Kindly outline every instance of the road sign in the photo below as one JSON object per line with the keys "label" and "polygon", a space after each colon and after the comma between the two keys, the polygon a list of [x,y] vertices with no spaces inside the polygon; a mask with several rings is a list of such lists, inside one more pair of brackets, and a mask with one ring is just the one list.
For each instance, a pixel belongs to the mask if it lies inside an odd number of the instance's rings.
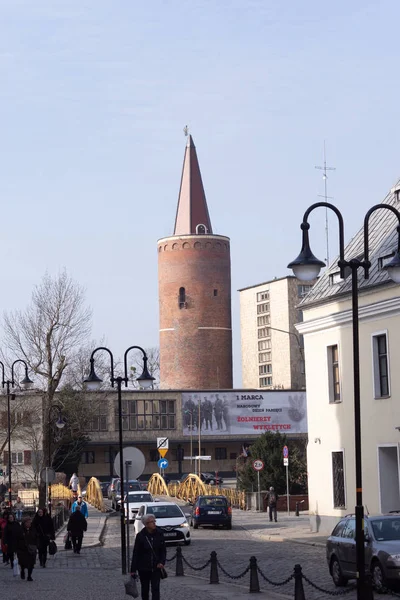
{"label": "road sign", "polygon": [[287,467],[289,466],[289,458],[284,457],[283,462],[284,466]]}
{"label": "road sign", "polygon": [[253,461],[253,466],[254,470],[259,471],[263,470],[264,466],[263,460],[257,459]]}
{"label": "road sign", "polygon": [[168,451],[168,449],[162,449],[162,448],[158,450],[159,453],[162,458],[164,458],[166,455]]}
{"label": "road sign", "polygon": [[40,475],[41,479],[42,482],[46,482],[48,484],[52,483],[55,481],[56,475],[55,471],[53,468],[49,468],[45,467],[46,468],[41,469]]}
{"label": "road sign", "polygon": [[[138,448],[132,447],[128,447],[123,449],[123,462],[124,466],[127,462],[131,461],[131,465],[129,467],[129,477],[132,479],[136,479],[143,473],[145,466],[145,458],[142,452]],[[121,476],[120,469],[120,453],[118,453],[115,458],[114,463],[114,470],[118,476]]]}
{"label": "road sign", "polygon": [[164,469],[168,468],[169,464],[168,460],[164,458],[160,458],[158,462],[158,466],[160,469]]}
{"label": "road sign", "polygon": [[285,459],[289,457],[289,450],[287,446],[284,446],[283,449],[283,456]]}
{"label": "road sign", "polygon": [[169,439],[164,437],[159,437],[161,438],[157,438],[157,448],[160,452],[160,449],[164,449],[168,450],[169,448]]}

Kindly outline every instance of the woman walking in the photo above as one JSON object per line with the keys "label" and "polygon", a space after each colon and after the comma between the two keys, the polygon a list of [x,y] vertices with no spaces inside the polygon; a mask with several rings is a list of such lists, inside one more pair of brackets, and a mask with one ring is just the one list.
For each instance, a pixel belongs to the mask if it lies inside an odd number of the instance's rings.
{"label": "woman walking", "polygon": [[55,534],[53,520],[48,514],[46,508],[39,508],[32,522],[32,524],[38,536],[38,550],[40,566],[44,569],[46,567],[47,555],[49,543],[51,540],[55,540]]}
{"label": "woman walking", "polygon": [[160,600],[160,586],[161,572],[164,568],[166,557],[166,549],[163,532],[156,527],[156,521],[155,516],[151,514],[147,514],[142,517],[142,521],[144,528],[136,535],[131,566],[131,575],[134,576],[138,570],[141,584],[141,594],[142,600],[149,600],[149,590],[151,584],[152,600]]}
{"label": "woman walking", "polygon": [[11,512],[8,516],[8,521],[4,528],[3,533],[4,543],[7,548],[7,563],[10,562],[10,567],[13,568],[14,564],[14,556],[17,550],[17,543],[19,534],[21,528],[19,524],[15,519],[13,514]]}
{"label": "woman walking", "polygon": [[33,581],[32,574],[36,560],[36,556],[38,544],[38,537],[35,529],[33,528],[31,519],[27,516],[23,521],[17,542],[17,554],[19,563],[21,570],[21,579],[25,579],[25,570],[26,568],[28,573],[27,581]]}
{"label": "woman walking", "polygon": [[4,530],[8,522],[8,518],[9,512],[5,510],[2,515],[0,519],[0,530],[1,544],[1,548],[3,556],[3,562],[4,564],[8,564],[9,560],[8,558],[7,547],[4,540]]}

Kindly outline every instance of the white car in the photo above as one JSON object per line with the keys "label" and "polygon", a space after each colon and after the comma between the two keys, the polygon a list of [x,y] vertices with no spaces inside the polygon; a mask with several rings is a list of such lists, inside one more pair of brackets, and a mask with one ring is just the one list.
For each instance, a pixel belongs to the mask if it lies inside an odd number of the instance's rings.
{"label": "white car", "polygon": [[[125,520],[129,512],[129,521],[134,521],[137,514],[140,508],[144,502],[155,502],[152,494],[146,491],[132,491],[125,495],[124,502]],[[119,509],[122,501],[118,501]]]}
{"label": "white car", "polygon": [[184,513],[178,505],[170,502],[154,502],[143,504],[140,508],[136,517],[134,527],[136,535],[142,530],[144,526],[141,520],[144,515],[151,514],[155,516],[157,527],[162,530],[166,542],[183,542],[186,546],[191,543],[190,531],[189,524]]}

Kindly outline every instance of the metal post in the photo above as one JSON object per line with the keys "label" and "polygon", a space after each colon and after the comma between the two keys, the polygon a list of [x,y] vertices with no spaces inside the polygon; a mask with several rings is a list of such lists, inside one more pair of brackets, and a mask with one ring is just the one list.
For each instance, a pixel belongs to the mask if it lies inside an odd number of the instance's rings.
{"label": "metal post", "polygon": [[182,554],[182,550],[180,546],[177,547],[176,558],[176,572],[175,574],[177,577],[184,576],[184,571]]}
{"label": "metal post", "polygon": [[198,463],[198,476],[200,476],[201,470],[201,400],[199,396],[198,407],[198,443],[199,447],[198,456],[199,456]]}
{"label": "metal post", "polygon": [[190,428],[191,432],[190,437],[190,447],[191,465],[191,472],[193,469],[193,414],[191,410],[190,415]]}
{"label": "metal post", "polygon": [[294,596],[294,600],[305,600],[305,596],[303,584],[303,580],[302,569],[301,565],[297,564],[296,564],[294,568],[295,591]]}
{"label": "metal post", "polygon": [[290,515],[290,503],[289,484],[289,468],[287,464],[286,469],[286,476],[287,494],[287,511],[289,517]]}
{"label": "metal post", "polygon": [[118,398],[118,415],[119,437],[120,468],[120,486],[121,496],[120,519],[121,550],[121,566],[122,574],[126,575],[126,539],[124,519],[124,471],[123,448],[123,432],[122,409],[122,383],[123,381],[121,377],[117,377],[115,380],[117,384]]}
{"label": "metal post", "polygon": [[48,473],[48,467],[45,467],[45,476],[46,494],[46,507],[49,507],[49,492]]}
{"label": "metal post", "polygon": [[11,476],[12,468],[11,445],[11,418],[10,395],[10,381],[6,381],[7,389],[7,397],[8,419],[8,476],[9,506],[11,509],[12,503],[12,474]]}
{"label": "metal post", "polygon": [[211,566],[210,571],[210,584],[219,584],[218,564],[216,551],[212,551],[210,555],[210,562]]}
{"label": "metal post", "polygon": [[253,556],[250,559],[250,587],[249,592],[252,593],[258,593],[260,592],[260,588],[258,576],[258,571],[257,558]]}
{"label": "metal post", "polygon": [[257,471],[258,489],[258,509],[261,513],[261,498],[260,481],[260,471]]}
{"label": "metal post", "polygon": [[130,567],[129,563],[130,555],[130,541],[129,522],[130,518],[129,507],[129,468],[133,461],[125,461],[126,472],[126,476],[127,486],[126,485],[127,493],[127,502],[126,511],[127,515],[126,520],[126,536],[127,556],[127,570],[129,573]]}

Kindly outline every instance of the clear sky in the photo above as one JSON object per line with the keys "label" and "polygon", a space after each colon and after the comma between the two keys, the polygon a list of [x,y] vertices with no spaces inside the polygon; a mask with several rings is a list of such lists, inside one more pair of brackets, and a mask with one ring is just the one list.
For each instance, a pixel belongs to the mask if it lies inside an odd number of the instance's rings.
{"label": "clear sky", "polygon": [[[0,0],[0,88],[1,308],[23,308],[46,270],[53,274],[65,266],[72,277],[84,285],[94,313],[94,337],[104,336],[117,356],[130,344],[158,345],[157,238],[172,234],[185,144],[182,128],[188,123],[197,148],[214,231],[231,237],[232,253],[235,384],[241,384],[238,288],[287,274],[286,264],[299,253],[301,213],[323,192],[322,174],[313,168],[321,163],[324,138],[327,142],[328,162],[338,169],[330,175],[328,192],[344,213],[348,240],[359,226],[367,209],[384,197],[399,175],[400,121],[399,37],[400,7],[398,0],[337,0],[328,4],[315,0],[163,0]],[[312,218],[311,240],[314,253],[324,259],[324,212]],[[331,232],[336,243],[336,223]]]}

